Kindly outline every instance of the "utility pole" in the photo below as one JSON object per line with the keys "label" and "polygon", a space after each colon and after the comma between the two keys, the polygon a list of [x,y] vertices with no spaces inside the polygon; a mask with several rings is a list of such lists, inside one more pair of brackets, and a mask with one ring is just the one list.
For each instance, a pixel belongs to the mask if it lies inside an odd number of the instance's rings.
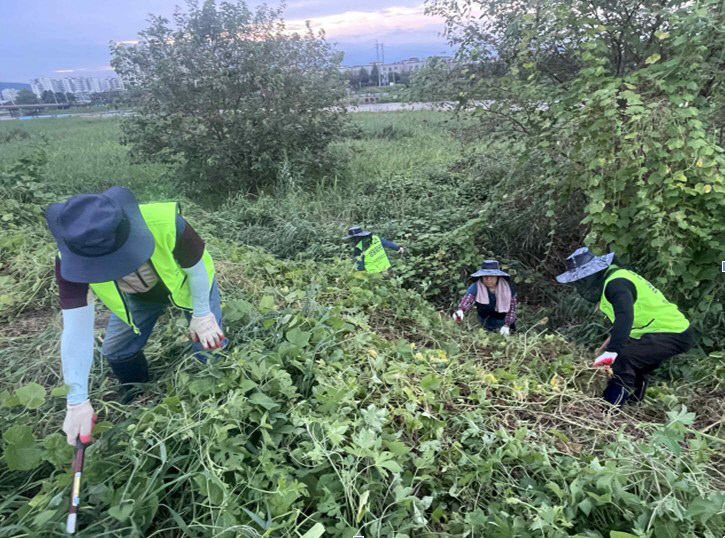
{"label": "utility pole", "polygon": [[[381,52],[381,56],[382,62],[380,71],[381,77],[381,81],[382,79],[382,68],[383,70],[385,64],[384,51],[384,43],[381,43],[380,46]],[[386,80],[387,82],[387,77]]]}
{"label": "utility pole", "polygon": [[377,67],[378,71],[378,76],[377,85],[380,86],[380,44],[376,38],[375,48],[376,46],[376,59],[375,66]]}

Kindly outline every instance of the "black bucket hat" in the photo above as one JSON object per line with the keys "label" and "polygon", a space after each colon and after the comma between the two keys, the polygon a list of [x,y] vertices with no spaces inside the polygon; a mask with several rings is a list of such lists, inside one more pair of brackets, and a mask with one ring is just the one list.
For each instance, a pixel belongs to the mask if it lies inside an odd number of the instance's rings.
{"label": "black bucket hat", "polygon": [[150,258],[154,251],[155,245],[154,237],[145,222],[133,192],[123,187],[115,186],[99,194],[81,194],[73,196],[61,204],[51,204],[46,211],[46,220],[50,230],[56,241],[61,255],[61,276],[71,282],[94,283],[106,282],[120,278],[134,271]]}
{"label": "black bucket hat", "polygon": [[353,226],[348,229],[348,235],[342,238],[345,240],[349,240],[349,239],[366,237],[373,234],[369,231],[365,231],[359,226]]}
{"label": "black bucket hat", "polygon": [[496,260],[484,260],[479,270],[469,276],[473,278],[485,276],[498,276],[509,277],[509,274],[502,271],[500,268],[499,262]]}
{"label": "black bucket hat", "polygon": [[567,271],[557,276],[556,279],[559,283],[565,284],[577,281],[587,277],[605,269],[611,265],[614,257],[614,253],[609,253],[602,256],[596,256],[586,247],[582,247],[578,249],[566,259],[566,265]]}

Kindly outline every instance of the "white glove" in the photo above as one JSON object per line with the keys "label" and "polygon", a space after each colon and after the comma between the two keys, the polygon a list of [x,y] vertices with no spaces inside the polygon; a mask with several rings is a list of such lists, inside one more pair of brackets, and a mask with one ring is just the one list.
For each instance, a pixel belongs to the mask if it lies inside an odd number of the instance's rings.
{"label": "white glove", "polygon": [[66,414],[62,428],[67,437],[67,442],[72,446],[76,446],[76,441],[80,436],[80,441],[85,444],[90,443],[92,439],[91,434],[96,420],[96,416],[89,400],[83,402],[78,404],[68,404]]}
{"label": "white glove", "polygon": [[464,313],[462,309],[458,310],[452,314],[452,319],[455,321],[462,321],[464,317]]}
{"label": "white glove", "polygon": [[398,254],[403,255],[405,251],[404,247],[400,247],[398,251]]}
{"label": "white glove", "polygon": [[189,330],[193,341],[201,343],[204,349],[216,348],[221,347],[224,341],[224,335],[217,322],[214,313],[210,313],[204,316],[192,316],[189,326]]}
{"label": "white glove", "polygon": [[510,328],[509,327],[504,325],[500,329],[500,334],[506,337],[509,336],[510,332]]}
{"label": "white glove", "polygon": [[597,356],[592,366],[594,368],[602,367],[604,366],[608,367],[612,365],[615,361],[618,355],[616,352],[605,352]]}

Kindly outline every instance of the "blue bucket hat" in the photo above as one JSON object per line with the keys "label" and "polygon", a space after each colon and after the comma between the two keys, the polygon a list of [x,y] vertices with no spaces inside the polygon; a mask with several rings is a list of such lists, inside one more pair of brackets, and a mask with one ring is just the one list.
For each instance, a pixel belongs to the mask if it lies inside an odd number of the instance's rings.
{"label": "blue bucket hat", "polygon": [[126,188],[115,186],[99,194],[81,194],[73,196],[61,204],[51,204],[46,211],[46,221],[58,245],[61,257],[61,276],[70,282],[97,283],[115,280],[133,272],[152,256],[155,245],[154,238],[144,220],[134,194]]}
{"label": "blue bucket hat", "polygon": [[359,226],[353,226],[348,229],[348,235],[342,238],[346,240],[361,237],[359,238],[366,237],[373,234],[369,231],[365,231]]}
{"label": "blue bucket hat", "polygon": [[587,277],[605,269],[610,266],[614,257],[614,253],[609,253],[602,256],[596,256],[586,247],[582,247],[578,249],[566,259],[566,263],[567,271],[557,276],[556,280],[563,284],[577,281]]}
{"label": "blue bucket hat", "polygon": [[502,271],[500,268],[499,262],[496,260],[484,260],[479,270],[469,276],[473,277],[471,278],[486,276],[498,276],[509,277],[509,274]]}

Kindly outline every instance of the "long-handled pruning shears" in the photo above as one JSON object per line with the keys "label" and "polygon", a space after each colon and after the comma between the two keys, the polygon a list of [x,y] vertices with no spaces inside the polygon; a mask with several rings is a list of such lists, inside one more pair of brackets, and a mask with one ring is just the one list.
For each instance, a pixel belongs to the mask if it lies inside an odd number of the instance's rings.
{"label": "long-handled pruning shears", "polygon": [[77,516],[80,499],[80,491],[81,479],[84,463],[84,457],[85,449],[89,444],[81,442],[80,437],[76,440],[75,452],[72,466],[73,474],[73,478],[70,501],[66,525],[66,532],[69,534],[74,534],[76,530]]}

